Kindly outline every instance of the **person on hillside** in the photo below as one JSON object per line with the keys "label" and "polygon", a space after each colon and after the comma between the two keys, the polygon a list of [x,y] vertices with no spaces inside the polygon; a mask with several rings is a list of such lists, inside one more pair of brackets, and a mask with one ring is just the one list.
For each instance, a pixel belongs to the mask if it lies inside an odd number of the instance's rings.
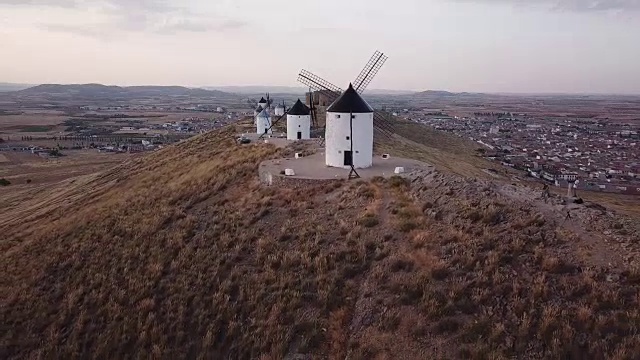
{"label": "person on hillside", "polygon": [[566,212],[566,216],[564,220],[566,221],[567,219],[571,219],[570,210],[571,209],[567,209]]}
{"label": "person on hillside", "polygon": [[580,181],[576,179],[573,184],[573,197],[577,197],[577,189],[579,182]]}

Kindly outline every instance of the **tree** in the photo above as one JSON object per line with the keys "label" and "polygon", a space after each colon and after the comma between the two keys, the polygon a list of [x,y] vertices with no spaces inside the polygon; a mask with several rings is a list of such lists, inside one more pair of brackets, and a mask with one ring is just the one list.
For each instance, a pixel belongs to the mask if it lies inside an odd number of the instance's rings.
{"label": "tree", "polygon": [[59,157],[64,155],[58,150],[60,149],[51,149],[53,150],[49,150],[49,155],[55,157]]}

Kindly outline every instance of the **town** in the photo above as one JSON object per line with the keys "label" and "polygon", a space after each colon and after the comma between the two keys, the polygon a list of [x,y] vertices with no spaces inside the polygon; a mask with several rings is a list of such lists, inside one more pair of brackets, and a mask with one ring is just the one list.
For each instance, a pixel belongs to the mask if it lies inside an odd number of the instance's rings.
{"label": "town", "polygon": [[575,184],[577,189],[628,194],[640,194],[640,135],[638,127],[629,122],[620,121],[614,122],[600,119],[569,117],[546,117],[529,115],[525,113],[510,113],[476,112],[467,116],[450,116],[444,113],[432,113],[405,109],[401,111],[404,118],[467,138],[479,144],[478,152],[502,165],[527,172],[531,176],[551,183],[556,186],[567,187],[569,183]]}

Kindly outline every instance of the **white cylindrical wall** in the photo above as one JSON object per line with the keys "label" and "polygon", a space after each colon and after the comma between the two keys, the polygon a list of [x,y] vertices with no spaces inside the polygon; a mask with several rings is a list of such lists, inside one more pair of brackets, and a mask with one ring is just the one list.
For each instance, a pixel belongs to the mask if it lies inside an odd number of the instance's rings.
{"label": "white cylindrical wall", "polygon": [[257,129],[256,130],[257,134],[264,134],[266,129],[268,134],[272,133],[272,129],[268,129],[271,127],[271,123],[270,118],[261,116],[256,117],[256,125]]}
{"label": "white cylindrical wall", "polygon": [[302,133],[301,134],[301,139],[310,139],[310,131],[311,119],[310,115],[287,115],[287,140],[298,140],[298,132]]}
{"label": "white cylindrical wall", "polygon": [[[349,113],[327,113],[326,129],[325,134],[326,139],[325,142],[326,146],[325,151],[326,165],[335,167],[350,168],[350,166],[344,164],[344,151],[350,151],[351,144],[350,135],[350,126]],[[353,115],[353,163],[355,168],[366,168],[372,166],[373,154],[373,113],[357,113]]]}
{"label": "white cylindrical wall", "polygon": [[276,116],[280,116],[284,115],[285,111],[283,107],[279,107],[279,106],[275,108],[275,114]]}

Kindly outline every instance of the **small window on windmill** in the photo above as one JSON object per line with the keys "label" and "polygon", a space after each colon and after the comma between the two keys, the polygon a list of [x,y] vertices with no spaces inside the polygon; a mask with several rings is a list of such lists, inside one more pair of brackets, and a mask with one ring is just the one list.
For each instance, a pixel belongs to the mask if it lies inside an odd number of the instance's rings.
{"label": "small window on windmill", "polygon": [[300,128],[301,126],[302,125],[297,126]]}
{"label": "small window on windmill", "polygon": [[356,115],[351,115],[351,119],[355,119],[356,117]]}
{"label": "small window on windmill", "polygon": [[359,154],[359,151],[355,151],[356,154]]}
{"label": "small window on windmill", "polygon": [[342,153],[343,152],[339,150],[338,153]]}
{"label": "small window on windmill", "polygon": [[350,136],[346,136],[346,140],[350,140]]}
{"label": "small window on windmill", "polygon": [[338,115],[336,115],[336,118],[340,118],[341,117],[338,113]]}

